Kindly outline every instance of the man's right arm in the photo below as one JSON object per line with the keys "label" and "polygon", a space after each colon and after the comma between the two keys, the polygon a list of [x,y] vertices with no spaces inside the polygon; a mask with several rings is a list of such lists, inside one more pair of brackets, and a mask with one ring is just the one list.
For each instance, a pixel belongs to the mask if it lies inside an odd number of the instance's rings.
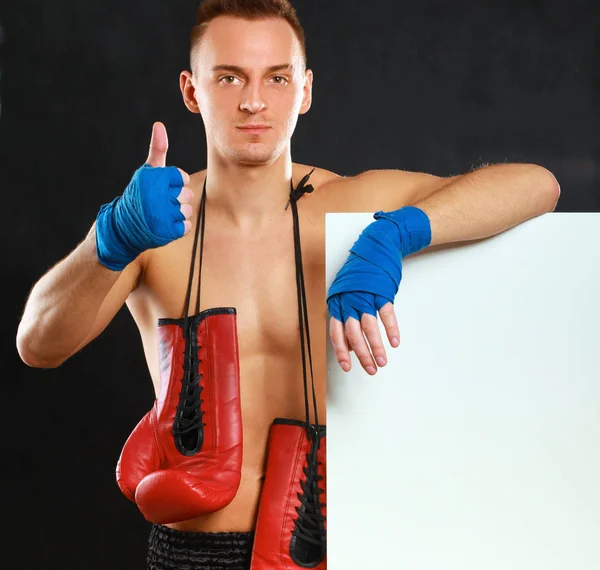
{"label": "man's right arm", "polygon": [[148,157],[144,165],[136,171],[122,196],[101,207],[95,223],[86,237],[69,255],[58,263],[35,284],[27,301],[17,334],[17,349],[23,361],[32,367],[45,368],[56,368],[100,334],[122,306],[137,283],[141,273],[139,257],[144,251],[162,246],[182,237],[191,230],[193,191],[184,185],[189,182],[189,174],[175,167],[165,167],[168,144],[166,129],[162,123],[156,122],[153,127]]}
{"label": "man's right arm", "polygon": [[95,224],[84,240],[67,256],[46,273],[33,287],[28,298],[17,332],[17,348],[21,358],[27,365],[40,368],[55,368],[96,338],[106,327],[123,305],[130,293],[135,287],[141,272],[140,262],[136,259],[122,271],[112,271],[99,262],[96,250]]}

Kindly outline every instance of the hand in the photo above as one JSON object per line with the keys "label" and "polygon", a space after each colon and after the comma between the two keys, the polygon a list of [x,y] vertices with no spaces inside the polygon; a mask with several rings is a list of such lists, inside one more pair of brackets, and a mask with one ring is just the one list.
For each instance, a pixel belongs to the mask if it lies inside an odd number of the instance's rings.
{"label": "hand", "polygon": [[115,271],[121,271],[140,254],[146,250],[163,246],[182,237],[191,230],[191,225],[193,191],[184,185],[189,183],[190,178],[187,173],[177,167],[166,167],[166,158],[168,147],[167,131],[162,123],[157,122],[153,126],[149,152],[146,163],[135,172],[123,195],[118,197],[110,203],[102,205],[96,219],[96,248],[99,261],[108,268]]}
{"label": "hand", "polygon": [[[154,167],[166,167],[166,160],[168,148],[168,138],[166,128],[162,122],[155,122],[153,127],[148,157],[145,164]],[[178,168],[183,180],[184,185],[177,199],[181,205],[180,210],[185,219],[184,222],[184,231],[183,235],[185,235],[191,230],[192,224],[189,219],[193,213],[192,203],[194,196],[193,192],[190,188],[185,186],[190,180],[189,176],[183,169]]]}
{"label": "hand", "polygon": [[[360,323],[355,317],[349,317],[344,324],[332,316],[330,320],[330,339],[336,354],[336,358],[342,369],[347,372],[351,369],[350,351],[354,351],[362,366],[368,374],[372,375],[376,374],[377,368],[385,366],[387,362],[387,358],[378,325],[377,317],[364,313],[361,318]],[[389,341],[392,347],[398,347],[400,342],[400,335],[393,304],[389,302],[380,308],[379,315],[384,326]]]}
{"label": "hand", "polygon": [[393,302],[398,292],[402,277],[402,262],[403,258],[428,246],[431,241],[431,227],[427,214],[417,207],[405,206],[393,212],[378,211],[374,215],[375,220],[362,231],[350,250],[350,254],[332,282],[327,294],[328,311],[332,317],[330,324],[330,337],[340,366],[346,371],[351,370],[350,350],[354,350],[362,366],[368,374],[375,375],[378,366],[385,366],[387,359],[381,338],[376,315],[380,316],[392,348],[399,346],[400,338]]}

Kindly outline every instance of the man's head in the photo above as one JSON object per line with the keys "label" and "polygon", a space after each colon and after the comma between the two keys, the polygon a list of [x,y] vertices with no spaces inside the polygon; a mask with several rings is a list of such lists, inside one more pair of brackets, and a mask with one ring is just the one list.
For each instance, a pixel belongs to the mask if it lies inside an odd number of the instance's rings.
{"label": "man's head", "polygon": [[[293,8],[287,0],[204,0],[198,9],[196,24],[192,32],[190,61],[192,72],[182,71],[180,84],[186,106],[190,111],[201,114],[205,125],[208,145],[223,156],[244,164],[260,164],[274,161],[288,146],[299,116],[309,110],[311,102],[312,72],[306,69],[306,57],[304,33]],[[268,125],[268,130],[252,133],[242,130],[245,125]]]}

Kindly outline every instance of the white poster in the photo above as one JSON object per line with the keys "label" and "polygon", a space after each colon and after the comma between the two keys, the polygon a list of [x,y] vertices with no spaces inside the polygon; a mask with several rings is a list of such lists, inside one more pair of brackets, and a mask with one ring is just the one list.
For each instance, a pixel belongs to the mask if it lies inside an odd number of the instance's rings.
{"label": "white poster", "polygon": [[[376,569],[425,570],[600,570],[600,213],[548,213],[486,240],[428,249],[403,260],[403,278],[394,304],[402,339],[399,348],[391,348],[380,323],[389,362],[372,377],[363,371],[353,352],[351,373],[341,371],[329,343],[327,413],[328,435],[328,570]],[[327,288],[331,283],[361,230],[373,220],[372,214],[327,214]]]}

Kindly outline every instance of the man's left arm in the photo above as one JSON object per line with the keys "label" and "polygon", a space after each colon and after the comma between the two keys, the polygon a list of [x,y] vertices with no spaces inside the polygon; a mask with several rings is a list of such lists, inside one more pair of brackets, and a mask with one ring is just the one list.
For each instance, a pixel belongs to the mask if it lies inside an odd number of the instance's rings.
{"label": "man's left arm", "polygon": [[560,186],[552,173],[543,167],[529,164],[504,164],[487,166],[458,177],[447,184],[441,179],[439,188],[426,197],[412,204],[425,212],[430,220],[432,236],[431,245],[479,239],[492,236],[540,215],[554,210],[560,195]]}
{"label": "man's left arm", "polygon": [[[422,177],[423,185],[415,184],[408,195],[399,191],[408,174],[402,171],[371,171],[362,176],[364,181],[368,180],[370,186],[386,198],[382,201],[388,205],[393,201],[394,185],[398,185],[397,209],[409,205],[417,207],[427,215],[431,230],[431,245],[482,239],[502,232],[532,218],[554,210],[560,195],[560,186],[552,173],[543,167],[531,164],[503,164],[487,166],[449,179]],[[336,353],[336,357],[343,369],[348,370],[350,365],[349,351],[354,350],[362,365],[369,373],[374,374],[377,368],[375,361],[381,366],[387,362],[386,352],[382,342],[376,318],[364,312],[359,321],[353,317],[348,318],[344,324],[333,317],[330,322],[330,337]],[[399,332],[393,305],[389,302],[378,310],[388,338],[392,346],[399,346]]]}
{"label": "man's left arm", "polygon": [[560,193],[560,187],[554,175],[546,168],[533,164],[512,163],[484,166],[467,173],[449,177],[440,177],[427,174],[395,170],[370,170],[344,182],[343,193],[345,200],[339,200],[345,212],[392,211],[406,205],[416,206],[424,210],[431,220],[432,232],[432,245],[484,238],[501,232],[532,218],[555,209]]}

